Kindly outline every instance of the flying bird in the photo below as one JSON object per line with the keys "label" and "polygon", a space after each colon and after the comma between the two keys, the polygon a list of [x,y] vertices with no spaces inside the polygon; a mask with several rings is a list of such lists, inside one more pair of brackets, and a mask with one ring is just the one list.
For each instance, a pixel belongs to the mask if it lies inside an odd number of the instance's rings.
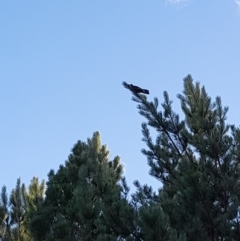
{"label": "flying bird", "polygon": [[141,93],[145,94],[149,94],[149,90],[140,88],[141,87],[136,86],[131,84],[123,83],[124,86],[130,89],[133,93],[137,94]]}

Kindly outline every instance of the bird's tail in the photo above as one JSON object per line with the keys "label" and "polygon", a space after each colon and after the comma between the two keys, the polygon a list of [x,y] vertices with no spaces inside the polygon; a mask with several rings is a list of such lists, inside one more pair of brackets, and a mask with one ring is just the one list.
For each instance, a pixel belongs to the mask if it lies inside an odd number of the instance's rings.
{"label": "bird's tail", "polygon": [[149,90],[145,89],[143,89],[143,93],[145,94],[149,94]]}

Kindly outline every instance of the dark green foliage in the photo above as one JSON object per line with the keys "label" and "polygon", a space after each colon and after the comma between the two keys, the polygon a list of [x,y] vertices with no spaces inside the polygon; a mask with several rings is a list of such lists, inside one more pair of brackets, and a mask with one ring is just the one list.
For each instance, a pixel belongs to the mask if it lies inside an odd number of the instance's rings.
{"label": "dark green foliage", "polygon": [[32,241],[34,240],[30,233],[30,229],[29,224],[33,210],[36,210],[39,201],[43,200],[44,188],[44,182],[39,186],[37,178],[33,178],[30,185],[28,190],[26,189],[24,184],[21,184],[20,177],[17,181],[16,188],[12,190],[12,191],[9,199],[4,185],[1,192],[0,209],[0,240],[7,241]]}
{"label": "dark green foliage", "polygon": [[[163,187],[159,195],[159,203],[157,207],[166,215],[165,221],[172,229],[176,230],[177,234],[185,233],[187,240],[239,240],[239,223],[240,191],[239,185],[240,177],[239,161],[240,159],[240,129],[226,124],[226,116],[228,108],[222,106],[220,96],[213,103],[206,92],[204,87],[200,88],[200,83],[193,84],[192,76],[187,76],[184,80],[184,90],[182,95],[177,95],[180,100],[185,119],[181,122],[178,115],[173,112],[167,92],[164,92],[164,102],[162,105],[163,111],[158,111],[158,100],[156,97],[153,102],[148,102],[145,95],[134,94],[133,100],[139,103],[138,105],[139,113],[147,119],[147,123],[142,124],[143,139],[147,145],[148,149],[141,151],[147,156],[150,167],[150,174],[159,180],[163,183]],[[152,197],[153,204],[146,211],[148,219],[147,223],[157,223],[156,215],[151,215],[152,206],[157,205],[156,198]],[[153,141],[150,135],[149,127],[155,129],[157,134],[156,141]],[[156,226],[162,228],[160,224]],[[150,195],[151,191],[147,193]]]}
{"label": "dark green foliage", "polygon": [[[146,95],[133,92],[133,100],[137,102],[139,113],[148,121],[142,124],[143,140],[148,147],[141,152],[147,157],[151,175],[161,182],[161,188],[156,192],[148,185],[141,185],[139,181],[134,181],[137,191],[131,195],[125,179],[122,175],[123,169],[118,156],[109,161],[109,152],[106,147],[101,145],[99,132],[94,133],[93,137],[85,142],[78,141],[74,147],[65,164],[60,166],[56,174],[52,169],[48,176],[47,188],[44,198],[45,182],[39,183],[37,178],[33,178],[27,191],[19,179],[8,200],[5,187],[2,187],[0,209],[0,240],[47,241],[59,240],[70,241],[196,241],[235,241],[240,240],[240,218],[239,214],[240,198],[240,129],[226,123],[227,108],[222,106],[220,96],[213,102],[204,89],[199,83],[194,84],[191,76],[187,76],[184,80],[184,88],[183,93],[178,95],[184,116],[183,121],[172,109],[172,104],[166,91],[163,93],[164,101],[161,105],[163,110],[159,112],[159,102],[157,98],[152,101],[148,101]],[[150,134],[150,128],[155,132],[155,141]],[[124,81],[123,86],[130,90],[128,84]]]}
{"label": "dark green foliage", "polygon": [[3,186],[1,194],[0,213],[1,217],[0,218],[1,223],[0,224],[0,235],[1,239],[5,241],[12,240],[24,241],[25,240],[30,240],[30,238],[27,233],[26,225],[25,220],[26,208],[27,204],[26,203],[26,190],[24,184],[21,185],[21,182],[19,178],[17,181],[16,188],[12,190],[10,197],[11,198],[8,198],[5,185]]}
{"label": "dark green foliage", "polygon": [[1,195],[0,212],[0,236],[1,240],[9,240],[11,235],[11,230],[10,216],[8,210],[9,204],[7,194],[6,186],[3,186],[2,188]]}
{"label": "dark green foliage", "polygon": [[100,136],[97,131],[86,143],[80,141],[74,146],[70,155],[64,166],[61,166],[56,174],[52,170],[49,174],[49,180],[47,184],[46,198],[42,206],[36,212],[31,224],[31,230],[37,240],[103,240],[116,240],[117,234],[111,228],[106,226],[103,216],[109,200],[119,196],[121,189],[118,183],[121,180],[122,168],[119,157],[115,157],[111,162],[109,159],[109,152],[106,147],[101,145]]}
{"label": "dark green foliage", "polygon": [[[124,241],[161,240],[167,240],[172,237],[177,237],[176,231],[168,227],[166,223],[168,216],[163,213],[161,208],[151,201],[154,206],[149,206],[144,196],[142,199],[143,203],[141,203],[141,197],[142,193],[139,185],[139,194],[134,195],[132,200],[129,199],[129,190],[125,178],[121,178],[122,172],[122,168],[119,157],[114,158],[111,162],[108,157],[109,153],[105,146],[101,146],[100,137],[99,133],[95,133],[92,138],[85,143],[79,141],[74,147],[65,166],[61,166],[56,174],[52,170],[49,174],[48,186],[44,203],[37,210],[32,218],[31,227],[32,233],[36,240],[70,240],[103,241],[107,240],[112,241],[120,240]],[[153,216],[155,220],[153,226],[149,226],[148,220]],[[152,209],[150,214],[146,213],[148,209]],[[153,232],[150,230],[154,228]]]}

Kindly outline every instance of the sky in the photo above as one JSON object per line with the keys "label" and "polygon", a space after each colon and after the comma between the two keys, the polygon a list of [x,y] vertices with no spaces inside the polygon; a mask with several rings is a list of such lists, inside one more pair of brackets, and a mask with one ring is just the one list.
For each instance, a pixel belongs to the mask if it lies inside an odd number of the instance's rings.
{"label": "sky", "polygon": [[85,141],[96,131],[101,133],[102,144],[106,144],[111,153],[111,159],[116,155],[120,156],[125,170],[124,174],[130,187],[134,192],[133,181],[138,179],[141,184],[149,184],[156,191],[162,184],[150,176],[146,157],[141,153],[141,149],[146,147],[142,140],[141,123],[146,120],[138,114],[136,103],[131,100],[131,93],[122,87],[122,80],[151,90],[148,100],[158,97],[161,104],[163,100],[163,91],[167,91],[173,102],[174,111],[181,115],[180,103],[176,96],[183,91],[183,78],[191,74],[194,80],[205,86],[207,92],[214,100],[217,95],[221,96],[223,105],[229,106],[228,123],[239,126],[240,78],[240,0],[189,0],[115,1],[111,0],[97,1],[62,0],[22,1],[0,1],[0,165],[1,169],[0,186],[7,185],[8,194],[15,186],[18,177],[28,186],[33,176],[46,180],[50,169],[57,171],[60,165],[65,163],[73,146],[78,140]]}

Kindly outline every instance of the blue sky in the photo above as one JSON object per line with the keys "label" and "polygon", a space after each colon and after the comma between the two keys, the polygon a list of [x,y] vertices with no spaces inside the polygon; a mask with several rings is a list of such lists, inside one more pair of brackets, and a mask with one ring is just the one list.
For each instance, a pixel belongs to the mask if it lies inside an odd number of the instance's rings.
{"label": "blue sky", "polygon": [[149,169],[146,158],[140,152],[145,145],[141,140],[141,123],[145,120],[137,113],[136,104],[131,101],[131,94],[122,87],[122,81],[139,85],[150,90],[149,101],[157,96],[162,103],[163,98],[162,93],[166,89],[174,103],[175,112],[181,113],[180,105],[176,95],[183,90],[183,78],[188,74],[205,86],[208,93],[213,99],[220,94],[224,106],[229,106],[228,122],[239,126],[240,78],[240,2],[232,0],[210,1],[205,0],[171,1],[160,0],[144,1],[135,0],[129,1],[80,1],[76,0],[68,1],[17,1],[0,1],[0,149],[1,165],[0,186],[6,185],[9,193],[15,186],[18,176],[27,186],[34,175],[45,180],[50,169],[58,169],[59,165],[64,163],[77,140],[85,141],[95,131],[99,131],[102,137],[102,143],[107,145],[113,157],[119,154],[125,166],[125,173],[129,185],[133,187],[132,182],[137,179],[143,184],[147,183],[157,189],[161,184],[148,175]]}

